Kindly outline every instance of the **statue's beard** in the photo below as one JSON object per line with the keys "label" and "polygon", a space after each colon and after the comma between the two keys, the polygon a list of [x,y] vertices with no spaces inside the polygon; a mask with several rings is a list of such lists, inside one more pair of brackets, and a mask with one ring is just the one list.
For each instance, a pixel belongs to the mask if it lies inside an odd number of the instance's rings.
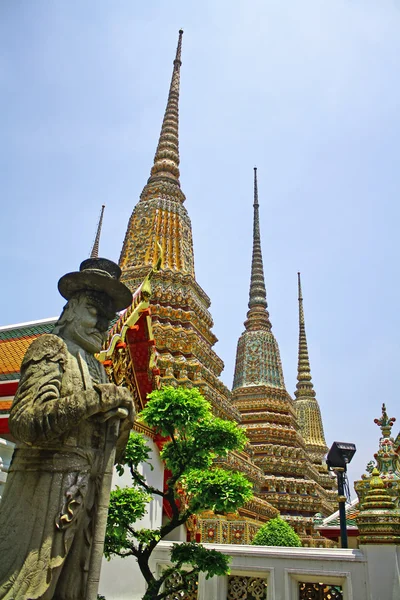
{"label": "statue's beard", "polygon": [[87,329],[83,329],[76,326],[73,331],[72,341],[91,354],[94,354],[100,352],[105,341],[107,334],[100,332],[97,328]]}

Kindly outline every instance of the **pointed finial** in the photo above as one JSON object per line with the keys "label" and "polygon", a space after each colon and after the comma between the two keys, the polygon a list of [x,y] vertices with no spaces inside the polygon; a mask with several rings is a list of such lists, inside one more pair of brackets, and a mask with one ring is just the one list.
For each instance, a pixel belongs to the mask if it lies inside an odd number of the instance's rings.
{"label": "pointed finial", "polygon": [[301,280],[300,272],[298,272],[298,291],[299,313],[299,343],[297,384],[295,394],[296,399],[306,396],[309,397],[315,397],[315,393],[311,379],[311,372],[305,326]]}
{"label": "pointed finial", "polygon": [[380,419],[374,419],[374,423],[376,423],[381,429],[383,438],[390,438],[391,434],[391,430],[393,425],[396,420],[394,417],[389,418],[387,414],[386,409],[385,402],[382,405],[382,415]]}
{"label": "pointed finial", "polygon": [[174,62],[179,61],[181,66],[181,59],[182,41],[182,37],[184,32],[181,28],[178,33],[179,33],[177,48],[176,52],[176,56]]}
{"label": "pointed finial", "polygon": [[299,311],[299,324],[305,326],[304,314],[303,303],[302,291],[301,284],[301,275],[299,271],[298,274],[298,291]]}
{"label": "pointed finial", "polygon": [[259,215],[257,170],[254,166],[254,200],[253,205],[254,209],[253,222],[253,246],[251,272],[251,276],[247,319],[245,323],[246,329],[251,329],[266,328],[271,331],[271,325],[267,308],[266,291],[262,256],[260,230]]}
{"label": "pointed finial", "polygon": [[169,190],[168,194],[171,199],[182,202],[186,199],[180,188],[179,175],[180,177],[179,165],[180,161],[179,154],[179,104],[180,74],[183,30],[180,28],[175,58],[173,62],[173,70],[168,97],[167,103],[158,144],[150,177],[141,195],[141,200],[147,200],[153,197],[159,196],[161,186],[165,185],[169,186]]}
{"label": "pointed finial", "polygon": [[258,207],[258,192],[257,173],[257,167],[254,167],[254,205],[257,205]]}
{"label": "pointed finial", "polygon": [[103,217],[105,206],[106,205],[102,205],[100,216],[98,223],[96,235],[91,252],[90,257],[91,258],[98,258],[99,256],[99,246]]}

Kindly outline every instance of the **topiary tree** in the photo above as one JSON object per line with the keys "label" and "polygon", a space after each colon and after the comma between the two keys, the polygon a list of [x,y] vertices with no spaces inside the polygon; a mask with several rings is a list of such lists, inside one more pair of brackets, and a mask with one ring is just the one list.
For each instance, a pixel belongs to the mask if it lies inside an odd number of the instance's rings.
{"label": "topiary tree", "polygon": [[277,546],[298,547],[302,546],[301,539],[290,525],[286,521],[279,517],[275,517],[269,521],[259,529],[253,539],[252,544],[256,545]]}
{"label": "topiary tree", "polygon": [[[216,575],[224,575],[229,572],[228,557],[194,542],[173,544],[171,558],[173,566],[167,569],[157,579],[150,569],[149,560],[158,542],[177,527],[187,522],[193,514],[210,509],[218,513],[235,511],[252,497],[251,484],[242,474],[229,471],[214,466],[213,462],[216,457],[225,457],[230,450],[242,450],[247,440],[244,432],[235,423],[212,416],[211,406],[196,388],[192,389],[165,387],[148,395],[148,403],[138,418],[166,439],[161,456],[169,473],[169,477],[162,491],[149,485],[139,470],[141,462],[148,462],[151,452],[143,435],[132,432],[122,462],[116,466],[120,475],[128,468],[132,478],[132,487],[117,489],[111,493],[105,544],[105,554],[108,559],[113,555],[122,557],[135,556],[148,588],[142,600],[161,600],[170,594],[189,589],[194,577],[200,572],[205,572],[207,578]],[[154,495],[162,497],[172,516],[158,529],[135,528],[133,524],[145,514],[147,504]],[[164,582],[168,582],[168,589],[163,589]]]}

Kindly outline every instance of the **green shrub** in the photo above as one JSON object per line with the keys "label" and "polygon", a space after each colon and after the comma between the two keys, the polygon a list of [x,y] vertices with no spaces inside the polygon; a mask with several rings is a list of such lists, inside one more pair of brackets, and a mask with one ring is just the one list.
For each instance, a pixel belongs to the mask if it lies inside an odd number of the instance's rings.
{"label": "green shrub", "polygon": [[[124,454],[116,468],[120,475],[129,469],[132,479],[132,487],[113,490],[111,494],[104,551],[107,558],[116,555],[121,557],[134,556],[148,585],[143,600],[164,600],[168,597],[181,598],[189,589],[202,571],[206,578],[227,575],[229,571],[229,557],[217,551],[208,549],[194,541],[174,545],[171,554],[172,567],[166,568],[157,579],[149,565],[150,557],[159,542],[176,528],[184,524],[194,515],[205,510],[217,512],[234,512],[252,498],[252,484],[241,473],[225,470],[214,465],[214,459],[227,456],[230,451],[242,451],[247,441],[245,433],[236,423],[215,417],[212,413],[211,405],[196,388],[189,389],[169,386],[152,392],[145,407],[137,418],[164,438],[160,456],[166,466],[168,477],[162,489],[155,488],[149,484],[140,468],[141,463],[149,463],[151,452],[142,434],[131,432]],[[154,496],[162,498],[163,504],[169,508],[162,526],[154,530],[134,526],[145,514],[149,500]],[[163,585],[168,582],[168,591],[163,590]]]}
{"label": "green shrub", "polygon": [[300,538],[290,525],[280,517],[276,517],[268,522],[259,529],[254,538],[252,543],[255,545],[275,546],[298,547],[302,546]]}

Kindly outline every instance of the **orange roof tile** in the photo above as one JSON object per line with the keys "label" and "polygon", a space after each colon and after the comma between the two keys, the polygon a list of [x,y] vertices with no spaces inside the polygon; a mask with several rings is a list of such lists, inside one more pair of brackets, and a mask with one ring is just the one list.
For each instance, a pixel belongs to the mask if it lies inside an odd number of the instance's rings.
{"label": "orange roof tile", "polygon": [[22,360],[27,350],[31,343],[38,335],[34,335],[32,336],[24,336],[23,338],[0,341],[0,374],[19,373]]}
{"label": "orange roof tile", "polygon": [[24,354],[33,340],[43,333],[51,333],[57,318],[39,320],[15,325],[0,327],[0,381],[7,381],[18,380],[20,368]]}
{"label": "orange roof tile", "polygon": [[10,409],[12,404],[12,400],[1,400],[0,398],[0,411],[5,411]]}

